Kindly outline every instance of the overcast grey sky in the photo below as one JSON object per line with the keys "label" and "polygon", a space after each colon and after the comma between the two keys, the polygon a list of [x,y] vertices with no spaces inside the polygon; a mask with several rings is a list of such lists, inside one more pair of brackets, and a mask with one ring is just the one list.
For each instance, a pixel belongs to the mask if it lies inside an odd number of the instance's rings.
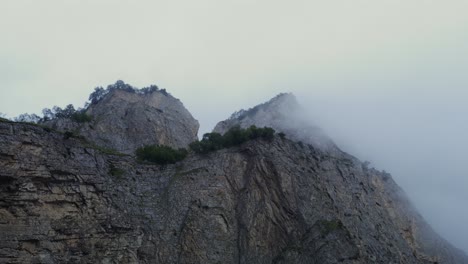
{"label": "overcast grey sky", "polygon": [[24,112],[40,112],[42,108],[71,103],[81,107],[94,87],[107,85],[121,79],[137,87],[156,84],[177,96],[201,123],[203,132],[209,131],[217,122],[228,117],[233,111],[260,103],[281,92],[294,92],[308,110],[311,118],[328,132],[342,148],[362,159],[370,160],[377,168],[388,170],[405,190],[424,216],[438,232],[459,247],[468,252],[468,168],[467,141],[468,117],[468,0],[429,0],[279,1],[161,0],[157,1],[81,0],[2,0],[0,6],[0,111],[11,117]]}

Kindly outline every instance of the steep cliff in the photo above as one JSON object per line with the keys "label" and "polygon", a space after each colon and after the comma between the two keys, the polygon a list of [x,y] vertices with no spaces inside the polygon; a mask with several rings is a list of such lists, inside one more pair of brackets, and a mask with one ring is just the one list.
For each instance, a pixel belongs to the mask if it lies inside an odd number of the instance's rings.
{"label": "steep cliff", "polygon": [[434,233],[414,210],[402,192],[389,175],[370,169],[351,156],[344,153],[332,156],[319,148],[276,137],[271,141],[257,140],[248,142],[240,146],[203,155],[190,154],[186,160],[173,165],[163,166],[139,164],[131,156],[111,155],[103,153],[79,139],[36,126],[0,121],[0,263],[325,263],[468,263],[468,257]]}
{"label": "steep cliff", "polygon": [[92,142],[100,146],[112,149],[128,154],[133,154],[136,149],[145,145],[157,144],[170,146],[176,148],[182,148],[197,139],[199,124],[192,116],[178,99],[163,91],[157,91],[143,94],[131,90],[114,89],[97,102],[93,103],[87,108],[85,113],[93,118],[90,122],[80,123],[68,118],[56,118],[43,124],[59,131],[69,131],[83,136]]}

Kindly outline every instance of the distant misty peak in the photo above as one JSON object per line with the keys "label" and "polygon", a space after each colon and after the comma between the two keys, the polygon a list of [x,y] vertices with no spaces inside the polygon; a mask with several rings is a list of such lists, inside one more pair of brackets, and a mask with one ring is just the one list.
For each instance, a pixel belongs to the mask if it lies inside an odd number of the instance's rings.
{"label": "distant misty peak", "polygon": [[298,102],[294,94],[290,93],[281,93],[264,103],[255,106],[247,110],[241,110],[234,113],[226,120],[220,122],[214,127],[214,132],[223,134],[233,127],[237,125],[244,128],[254,125],[258,127],[271,127],[280,132],[285,133],[287,137],[296,141],[300,141],[330,152],[341,152],[331,139],[311,120],[309,119],[301,105]]}

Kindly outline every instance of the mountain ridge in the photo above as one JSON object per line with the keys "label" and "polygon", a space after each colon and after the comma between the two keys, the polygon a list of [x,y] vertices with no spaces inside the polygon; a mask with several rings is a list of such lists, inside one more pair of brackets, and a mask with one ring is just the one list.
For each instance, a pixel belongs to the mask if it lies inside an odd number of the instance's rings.
{"label": "mountain ridge", "polygon": [[[317,144],[316,137],[306,137],[301,143],[297,134],[291,133],[295,126],[277,127],[281,122],[301,111],[281,111],[298,107],[289,93],[259,106],[255,113],[246,111],[243,118],[232,118],[226,127],[240,125],[276,126],[277,132],[287,127],[286,138],[276,134],[270,139],[257,138],[232,147],[201,154],[190,152],[183,161],[163,166],[138,162],[132,155],[116,155],[88,142],[93,138],[55,131],[47,127],[0,120],[0,216],[0,262],[13,263],[328,263],[468,263],[468,257],[434,232],[418,213],[404,193],[388,173],[377,171],[348,154],[330,145]],[[132,111],[128,107],[147,105],[135,96],[138,100],[131,104],[115,103],[112,98],[103,99],[95,105],[112,101],[112,106],[121,107],[120,111]],[[168,111],[156,111],[151,114],[167,115]],[[302,129],[311,125],[293,122]],[[174,100],[164,95],[163,99],[172,104]],[[146,126],[150,133],[154,133],[154,127]],[[190,139],[191,133],[178,135]],[[116,96],[128,96],[126,90]]]}

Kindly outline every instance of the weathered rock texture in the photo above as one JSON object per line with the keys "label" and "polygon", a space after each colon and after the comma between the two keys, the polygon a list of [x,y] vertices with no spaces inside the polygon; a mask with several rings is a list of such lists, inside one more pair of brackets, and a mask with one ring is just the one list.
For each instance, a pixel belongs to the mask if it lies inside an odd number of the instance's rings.
{"label": "weathered rock texture", "polygon": [[304,113],[304,111],[297,101],[294,95],[289,93],[280,94],[264,104],[258,105],[248,110],[242,110],[235,113],[228,119],[217,124],[213,132],[224,134],[231,128],[238,125],[243,128],[247,128],[253,125],[260,127],[271,127],[278,131],[284,132],[287,137],[296,141],[301,141],[312,145],[325,151],[332,152],[341,152],[330,138],[317,126],[310,121]]}
{"label": "weathered rock texture", "polygon": [[178,99],[165,92],[158,91],[148,94],[142,94],[120,90],[114,90],[105,96],[102,100],[95,104],[91,104],[85,113],[92,116],[93,120],[88,123],[77,123],[70,119],[60,118],[49,121],[43,124],[59,131],[69,131],[83,136],[90,141],[100,146],[112,149],[128,154],[133,154],[136,149],[145,145],[156,144],[170,146],[176,148],[184,148],[197,139],[199,124],[192,116]]}
{"label": "weathered rock texture", "polygon": [[316,148],[277,137],[271,142],[260,140],[247,142],[239,147],[222,150],[206,155],[190,155],[185,161],[165,167],[139,164],[130,156],[107,155],[85,145],[78,139],[65,139],[62,134],[29,125],[0,122],[0,263],[318,263],[468,263],[468,257],[437,235],[414,210],[402,192],[389,175],[367,168],[353,157],[343,153],[338,157]]}

